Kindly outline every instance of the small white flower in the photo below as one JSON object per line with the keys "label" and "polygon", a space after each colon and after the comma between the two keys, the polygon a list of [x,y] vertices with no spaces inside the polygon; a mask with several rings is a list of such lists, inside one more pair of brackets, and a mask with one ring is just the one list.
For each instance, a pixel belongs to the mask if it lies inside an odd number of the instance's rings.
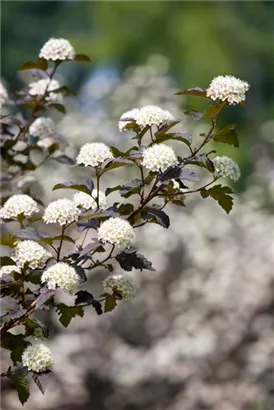
{"label": "small white flower", "polygon": [[149,105],[141,108],[136,115],[136,123],[141,127],[156,125],[158,127],[164,123],[174,120],[173,116],[170,112],[159,107],[157,106]]}
{"label": "small white flower", "polygon": [[127,119],[129,118],[133,120],[136,120],[137,116],[139,113],[139,109],[135,108],[122,114],[122,115],[118,124],[120,132],[121,131],[127,131],[126,126],[132,121],[122,121],[123,119]]}
{"label": "small white flower", "polygon": [[54,290],[58,287],[62,289],[65,292],[69,294],[74,294],[77,289],[79,282],[79,277],[74,268],[63,262],[59,262],[49,268],[42,274],[41,278],[41,282],[47,284],[48,288]]}
{"label": "small white flower", "polygon": [[29,94],[33,96],[41,96],[45,95],[46,90],[48,94],[46,98],[47,101],[54,101],[61,102],[63,101],[63,97],[61,93],[56,93],[53,91],[61,87],[58,81],[54,79],[40,79],[40,80],[33,82],[29,84]]}
{"label": "small white flower", "polygon": [[131,277],[127,275],[121,274],[114,274],[112,275],[111,275],[103,281],[103,286],[106,292],[111,291],[116,292],[121,296],[122,300],[127,301],[133,298],[136,294],[137,288],[135,280]]}
{"label": "small white flower", "polygon": [[130,247],[136,239],[136,235],[133,228],[128,221],[118,217],[113,217],[105,221],[104,221],[98,230],[98,239],[104,243],[108,243],[120,245],[125,245],[126,247]]}
{"label": "small white flower", "polygon": [[75,57],[75,50],[67,39],[59,38],[51,38],[45,43],[40,52],[39,57],[48,60],[56,61],[57,60],[73,60]]}
{"label": "small white flower", "polygon": [[82,146],[78,155],[75,161],[79,164],[83,164],[87,166],[97,167],[102,164],[105,160],[114,158],[112,153],[110,149],[106,144],[102,143],[87,143]]}
{"label": "small white flower", "polygon": [[[92,192],[92,196],[87,194],[83,192],[78,192],[74,195],[73,200],[73,201],[77,207],[87,210],[92,209],[96,209],[97,207],[97,201],[96,203],[97,195],[97,190],[93,190]],[[105,195],[102,191],[99,191],[99,208],[103,210],[107,208],[107,199]]]}
{"label": "small white flower", "polygon": [[2,266],[0,270],[0,277],[7,275],[9,275],[14,272],[21,273],[21,269],[18,266],[14,265],[5,265],[7,266]]}
{"label": "small white flower", "polygon": [[52,353],[50,349],[45,345],[41,343],[37,343],[29,346],[22,352],[22,362],[23,366],[28,368],[28,370],[39,373],[39,372],[43,372],[52,368],[54,362]]}
{"label": "small white flower", "polygon": [[148,169],[152,171],[165,171],[168,167],[173,166],[178,164],[178,160],[174,151],[172,147],[162,143],[160,144],[156,144],[146,149],[143,154],[143,158],[142,165]]}
{"label": "small white flower", "polygon": [[56,139],[49,137],[41,139],[37,142],[37,146],[38,146],[43,149],[46,150],[48,150],[50,146],[51,147],[54,144],[58,142]]}
{"label": "small white flower", "polygon": [[225,156],[218,156],[212,159],[212,160],[215,170],[221,177],[227,177],[233,180],[234,181],[236,181],[240,179],[241,173],[239,166],[234,160],[229,157]]}
{"label": "small white flower", "polygon": [[58,223],[61,225],[65,225],[78,220],[78,218],[80,211],[77,207],[72,200],[64,198],[65,199],[59,199],[50,203],[46,208],[43,217],[43,219],[46,224],[51,223]]}
{"label": "small white flower", "polygon": [[213,79],[207,91],[207,96],[213,100],[217,100],[218,99],[222,101],[228,101],[229,104],[237,104],[245,100],[245,94],[250,87],[248,83],[241,80],[233,76],[228,75],[224,76],[219,76]]}
{"label": "small white flower", "polygon": [[56,130],[54,121],[51,118],[41,117],[35,120],[31,125],[29,129],[29,134],[41,138],[41,139],[46,138],[52,137],[56,135]]}
{"label": "small white flower", "polygon": [[52,256],[49,252],[45,250],[42,246],[35,242],[30,240],[19,242],[13,250],[11,254],[11,259],[15,261],[19,267],[23,268],[26,262],[31,269],[43,268],[46,263]]}
{"label": "small white flower", "polygon": [[0,210],[0,217],[4,219],[17,219],[21,214],[25,217],[29,217],[33,214],[39,211],[38,205],[30,196],[22,194],[12,196],[6,201],[4,205]]}
{"label": "small white flower", "polygon": [[1,81],[0,82],[0,106],[2,106],[8,98],[8,93],[5,87]]}

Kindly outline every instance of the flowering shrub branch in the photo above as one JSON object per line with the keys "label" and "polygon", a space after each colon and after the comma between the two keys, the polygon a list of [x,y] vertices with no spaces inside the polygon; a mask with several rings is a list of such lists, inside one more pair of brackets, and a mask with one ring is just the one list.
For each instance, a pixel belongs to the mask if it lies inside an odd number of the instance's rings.
{"label": "flowering shrub branch", "polygon": [[[233,207],[232,188],[214,183],[222,177],[237,181],[240,176],[240,168],[232,159],[224,156],[213,156],[216,151],[206,152],[205,147],[211,141],[239,146],[235,125],[228,125],[217,131],[217,121],[226,105],[243,102],[249,85],[231,76],[215,78],[207,90],[196,88],[184,91],[177,94],[198,96],[207,99],[211,106],[203,113],[190,110],[183,112],[196,120],[206,118],[212,122],[207,134],[201,134],[201,143],[195,148],[190,134],[174,132],[173,128],[183,120],[175,119],[171,113],[157,106],[148,106],[133,109],[121,115],[118,126],[121,132],[126,132],[133,137],[134,145],[125,152],[100,142],[85,143],[75,160],[64,154],[61,136],[57,132],[53,120],[45,115],[51,109],[65,113],[63,94],[72,94],[68,86],[62,86],[53,78],[59,66],[68,61],[89,61],[88,57],[77,54],[66,39],[50,39],[43,47],[36,62],[26,62],[19,70],[30,70],[37,80],[11,98],[3,86],[0,87],[2,103],[13,112],[3,116],[2,157],[7,166],[2,179],[10,181],[18,180],[28,172],[42,166],[51,159],[75,167],[89,167],[91,178],[83,182],[59,182],[52,190],[70,189],[76,191],[72,199],[64,198],[53,201],[45,207],[40,198],[33,198],[25,193],[19,193],[3,198],[0,216],[5,223],[13,222],[12,234],[2,235],[1,244],[10,248],[9,256],[2,257],[0,274],[2,297],[12,297],[16,308],[6,309],[1,318],[2,347],[9,350],[12,364],[1,376],[10,378],[15,386],[22,404],[29,398],[29,391],[26,376],[30,374],[40,390],[44,393],[46,380],[52,372],[54,358],[48,347],[40,342],[30,343],[33,339],[44,340],[49,336],[47,327],[36,319],[35,313],[41,310],[56,310],[62,325],[68,327],[73,317],[84,315],[84,308],[91,306],[98,315],[112,311],[118,302],[131,300],[137,292],[137,285],[130,273],[133,269],[153,271],[152,263],[139,253],[136,246],[138,235],[135,229],[152,222],[166,228],[170,225],[169,216],[164,210],[168,204],[185,207],[186,196],[199,192],[202,198],[212,197],[228,214]],[[106,173],[122,167],[130,167],[138,172],[136,178],[126,183],[110,187],[102,191],[102,179]],[[86,290],[79,290],[79,286],[85,282],[90,271],[100,266],[111,273],[102,283],[102,294],[96,297]],[[58,289],[75,297],[74,304],[56,303],[55,294]],[[213,178],[201,186],[195,186],[200,180],[195,170],[197,166]],[[60,227],[59,235],[50,236],[43,233],[44,224],[54,224]],[[177,141],[190,152],[187,156],[178,155],[168,142]],[[15,112],[15,108],[31,109],[27,119]],[[37,163],[33,162],[31,154],[37,151],[43,154],[43,159]],[[24,325],[25,333],[15,334],[9,331],[19,325]],[[113,192],[119,193],[120,201],[114,202],[110,199]],[[80,233],[68,233],[68,228],[74,226]],[[87,243],[87,235],[91,231],[94,237]],[[65,252],[63,246],[66,241],[70,250]],[[137,202],[130,202],[131,197],[138,198]]]}

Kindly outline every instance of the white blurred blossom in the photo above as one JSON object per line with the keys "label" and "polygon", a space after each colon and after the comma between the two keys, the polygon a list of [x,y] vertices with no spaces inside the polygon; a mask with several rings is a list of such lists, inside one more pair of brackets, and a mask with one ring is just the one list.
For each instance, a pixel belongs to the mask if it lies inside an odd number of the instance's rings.
{"label": "white blurred blossom", "polygon": [[[92,192],[92,196],[83,192],[78,192],[74,195],[73,200],[76,206],[82,209],[88,210],[89,209],[96,209],[97,207],[97,200],[96,202],[97,196],[97,190],[93,190]],[[105,195],[102,191],[99,191],[99,208],[102,209],[106,209],[107,207],[107,199]]]}
{"label": "white blurred blossom", "polygon": [[22,364],[28,368],[28,370],[39,373],[40,372],[44,372],[51,369],[53,365],[54,361],[53,360],[53,356],[51,350],[45,345],[41,343],[37,343],[33,345],[29,345],[23,352],[22,355]]}
{"label": "white blurred blossom", "polygon": [[48,60],[56,61],[57,60],[73,60],[75,57],[75,51],[73,47],[67,39],[59,38],[51,38],[45,43],[40,52],[39,57]]}
{"label": "white blurred blossom", "polygon": [[20,273],[21,271],[21,270],[18,266],[14,265],[5,265],[0,268],[0,277],[7,275],[9,275],[14,272]]}
{"label": "white blurred blossom", "polygon": [[2,106],[8,98],[8,93],[5,87],[1,81],[0,82],[0,106]]}
{"label": "white blurred blossom", "polygon": [[46,224],[51,223],[58,223],[61,225],[65,225],[78,220],[78,218],[80,211],[71,199],[63,198],[63,199],[59,199],[52,202],[47,206],[44,212],[43,219]]}
{"label": "white blurred blossom", "polygon": [[30,240],[24,240],[26,241],[19,242],[16,246],[12,251],[11,255],[11,259],[15,261],[18,266],[22,268],[24,267],[25,263],[27,263],[31,269],[43,268],[47,261],[52,258],[52,254],[44,249],[42,246],[35,242]]}
{"label": "white blurred blossom", "polygon": [[148,105],[143,107],[136,113],[136,123],[141,127],[156,125],[158,127],[164,123],[174,120],[174,118],[172,114],[168,111],[161,108],[157,106],[152,105]]}
{"label": "white blurred blossom", "polygon": [[133,298],[136,294],[137,287],[134,279],[128,275],[122,274],[113,274],[106,278],[103,282],[103,286],[106,292],[110,291],[116,292],[121,296],[122,300],[127,301]]}
{"label": "white blurred blossom", "polygon": [[228,101],[229,104],[238,104],[243,101],[245,101],[245,95],[249,88],[249,84],[233,76],[228,75],[224,76],[219,76],[213,79],[207,91],[207,96],[213,100],[217,100],[218,99],[222,101]]}
{"label": "white blurred blossom", "polygon": [[57,93],[53,91],[56,90],[61,87],[59,83],[56,79],[47,79],[41,79],[37,81],[33,82],[29,84],[29,94],[33,96],[44,96],[47,91],[48,95],[46,97],[47,102],[48,101],[54,101],[59,103],[63,101],[63,97],[61,93]]}
{"label": "white blurred blossom", "polygon": [[35,213],[40,211],[37,204],[30,196],[22,194],[12,196],[6,201],[4,205],[0,210],[0,217],[4,219],[17,219],[19,215],[23,215],[25,217],[30,217]]}
{"label": "white blurred blossom", "polygon": [[56,129],[54,121],[50,118],[44,117],[39,117],[33,122],[29,128],[29,133],[34,136],[41,138],[41,139],[46,138],[52,137],[56,135]]}
{"label": "white blurred blossom", "polygon": [[74,268],[63,262],[60,262],[53,265],[45,271],[43,273],[41,277],[41,282],[47,284],[48,288],[54,290],[58,287],[68,294],[74,294],[77,289],[79,282],[79,277]]}
{"label": "white blurred blossom", "polygon": [[82,146],[78,155],[75,161],[79,164],[83,164],[87,166],[97,167],[102,164],[105,160],[114,158],[112,153],[110,149],[106,144],[102,143],[87,143]]}
{"label": "white blurred blossom", "polygon": [[142,165],[148,169],[152,171],[165,171],[168,167],[173,166],[178,164],[177,157],[172,147],[162,143],[160,144],[156,144],[146,149],[143,154],[143,158]]}
{"label": "white blurred blossom", "polygon": [[212,159],[212,160],[215,170],[218,174],[219,175],[224,178],[228,177],[234,181],[236,181],[240,179],[241,173],[239,166],[234,160],[229,157],[225,156],[218,156]]}
{"label": "white blurred blossom", "polygon": [[133,228],[128,221],[118,217],[113,217],[105,221],[104,221],[98,230],[98,239],[104,243],[108,243],[120,245],[125,245],[126,247],[130,247],[136,239],[136,235]]}

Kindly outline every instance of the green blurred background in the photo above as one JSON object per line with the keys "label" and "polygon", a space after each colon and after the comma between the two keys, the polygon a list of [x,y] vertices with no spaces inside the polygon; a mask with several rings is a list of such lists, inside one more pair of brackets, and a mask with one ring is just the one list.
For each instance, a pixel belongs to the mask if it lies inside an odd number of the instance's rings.
{"label": "green blurred background", "polygon": [[[170,62],[170,75],[174,77],[181,89],[197,86],[206,87],[214,76],[222,74],[231,74],[249,82],[251,86],[245,106],[228,108],[223,118],[223,122],[236,122],[241,140],[241,150],[223,146],[220,151],[230,155],[240,162],[243,177],[235,189],[242,192],[249,182],[250,176],[255,174],[254,150],[260,150],[268,153],[273,161],[273,122],[269,122],[274,114],[273,34],[274,6],[273,2],[264,1],[252,2],[222,2],[120,1],[3,1],[2,6],[2,76],[9,85],[9,89],[14,91],[19,84],[15,70],[26,60],[36,59],[41,46],[51,37],[61,37],[68,38],[77,51],[89,55],[92,59],[92,66],[72,64],[66,67],[64,73],[75,91],[83,83],[92,70],[102,67],[114,67],[120,73],[129,66],[144,64],[149,56],[156,53],[167,57]],[[191,98],[183,103],[199,110],[203,101]],[[268,209],[270,202],[269,194],[265,193],[265,204]],[[257,175],[260,184],[264,185],[264,175]]]}

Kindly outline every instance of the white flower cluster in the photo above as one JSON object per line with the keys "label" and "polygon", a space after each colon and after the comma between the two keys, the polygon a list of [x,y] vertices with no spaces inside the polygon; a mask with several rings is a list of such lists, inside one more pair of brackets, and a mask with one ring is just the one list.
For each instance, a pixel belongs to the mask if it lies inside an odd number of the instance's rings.
{"label": "white flower cluster", "polygon": [[98,230],[98,239],[104,243],[108,243],[120,245],[125,245],[126,247],[130,247],[136,239],[136,235],[133,228],[128,221],[118,217],[113,217],[105,221],[104,221]]}
{"label": "white flower cluster", "polygon": [[51,118],[41,117],[39,118],[38,118],[33,122],[29,128],[29,133],[34,136],[41,138],[47,138],[52,137],[56,135],[55,123],[54,122]]}
{"label": "white flower cluster", "polygon": [[45,250],[42,246],[35,242],[30,240],[19,242],[13,250],[11,254],[11,259],[15,261],[19,267],[23,268],[26,262],[31,269],[43,268],[46,263],[52,256],[49,252]]}
{"label": "white flower cluster", "polygon": [[143,158],[142,165],[148,169],[152,171],[165,171],[168,167],[173,166],[178,164],[178,160],[174,151],[173,148],[165,144],[161,143],[162,144],[156,144],[146,149],[143,154]]}
{"label": "white flower cluster", "polygon": [[2,106],[5,102],[7,98],[8,100],[8,94],[6,89],[1,81],[0,82],[0,106]]}
{"label": "white flower cluster", "polygon": [[6,201],[4,205],[0,210],[0,217],[4,219],[17,219],[21,214],[25,217],[29,217],[33,214],[39,211],[38,205],[30,196],[22,194],[12,196]]}
{"label": "white flower cluster", "polygon": [[53,360],[53,356],[51,350],[45,345],[41,343],[37,343],[29,346],[22,352],[22,363],[24,367],[26,366],[29,370],[37,373],[46,371],[51,369],[53,365],[54,361]]}
{"label": "white flower cluster", "polygon": [[117,292],[121,296],[122,300],[127,301],[133,298],[136,294],[137,287],[136,284],[135,280],[131,277],[127,275],[121,274],[114,274],[106,278],[103,282],[103,286],[106,292],[107,291],[112,290],[113,292]]}
{"label": "white flower cluster", "polygon": [[[94,209],[98,208],[97,207],[97,201],[96,203],[97,195],[97,190],[93,190],[92,192],[92,196],[87,194],[83,192],[78,192],[74,195],[73,200],[74,204],[78,207],[85,210]],[[99,191],[99,208],[103,210],[107,208],[107,199],[105,195],[102,191]]]}
{"label": "white flower cluster", "polygon": [[105,160],[114,158],[112,153],[110,149],[106,144],[102,143],[87,143],[82,146],[78,155],[75,161],[79,164],[83,164],[87,166],[97,167],[105,161]]}
{"label": "white flower cluster", "polygon": [[126,126],[132,121],[124,121],[124,119],[128,119],[128,118],[136,121],[137,116],[139,113],[139,109],[135,108],[122,114],[122,115],[118,124],[120,132],[121,131],[126,131]]}
{"label": "white flower cluster", "polygon": [[41,278],[41,282],[47,284],[48,288],[54,290],[58,287],[62,289],[65,292],[69,294],[74,294],[77,289],[79,282],[79,277],[76,272],[74,268],[63,262],[59,262],[49,268],[42,274]]}
{"label": "white flower cluster", "polygon": [[48,60],[56,61],[57,60],[73,60],[75,57],[75,50],[67,39],[59,38],[51,38],[45,43],[40,52],[39,57]]}
{"label": "white flower cluster", "polygon": [[215,170],[221,177],[227,177],[233,180],[234,181],[236,181],[240,179],[241,173],[239,166],[236,162],[229,157],[225,156],[218,156],[212,159],[212,160]]}
{"label": "white flower cluster", "polygon": [[18,266],[14,265],[5,265],[7,266],[2,266],[0,270],[0,277],[7,275],[9,275],[14,272],[21,273],[21,269]]}
{"label": "white flower cluster", "polygon": [[217,100],[218,99],[222,101],[228,101],[229,104],[237,104],[245,100],[245,94],[249,88],[249,84],[233,76],[226,75],[228,76],[219,76],[213,79],[207,91],[207,96],[213,100]]}
{"label": "white flower cluster", "polygon": [[51,223],[58,223],[61,225],[65,225],[78,220],[78,218],[80,211],[72,200],[65,198],[59,199],[50,203],[46,208],[44,212],[43,219],[46,224]]}
{"label": "white flower cluster", "polygon": [[157,106],[152,105],[148,105],[138,109],[134,109],[123,114],[122,115],[119,122],[119,127],[120,131],[126,130],[126,125],[131,121],[120,121],[126,118],[131,118],[136,121],[136,123],[142,128],[146,126],[150,126],[154,125],[159,126],[169,121],[175,120],[174,119],[173,115],[168,111],[161,108]]}
{"label": "white flower cluster", "polygon": [[33,82],[29,84],[29,94],[33,96],[44,96],[47,90],[48,94],[46,98],[47,101],[52,101],[61,102],[63,101],[63,97],[61,93],[55,93],[54,90],[56,90],[61,87],[60,86],[59,82],[57,80],[53,79],[40,79],[40,80]]}

